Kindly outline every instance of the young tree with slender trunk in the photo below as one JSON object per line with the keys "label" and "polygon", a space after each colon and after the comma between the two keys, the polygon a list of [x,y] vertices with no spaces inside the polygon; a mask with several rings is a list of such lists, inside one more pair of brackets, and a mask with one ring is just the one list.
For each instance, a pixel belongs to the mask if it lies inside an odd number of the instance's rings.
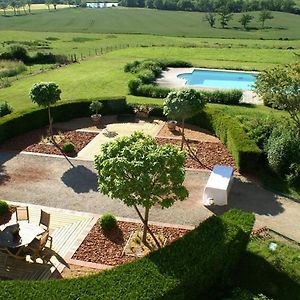
{"label": "young tree with slender trunk", "polygon": [[228,25],[229,21],[233,18],[233,14],[229,12],[229,10],[225,8],[219,11],[220,23],[223,29]]}
{"label": "young tree with slender trunk", "polygon": [[263,29],[265,26],[265,22],[266,20],[270,20],[274,18],[274,17],[271,13],[270,11],[264,10],[260,12],[259,17],[259,21],[261,22],[262,26]]}
{"label": "young tree with slender trunk", "polygon": [[185,90],[174,91],[170,92],[166,98],[164,102],[164,113],[169,119],[180,120],[182,127],[181,135],[182,133],[181,146],[181,151],[183,148],[184,141],[185,139],[185,135],[184,131],[185,127],[185,120],[192,117],[202,111],[205,106],[205,100],[203,95],[199,92],[193,89],[183,89]]}
{"label": "young tree with slender trunk", "polygon": [[8,7],[9,6],[8,1],[4,0],[0,2],[0,9],[3,10],[3,15],[6,16],[6,10]]}
{"label": "young tree with slender trunk", "polygon": [[[109,143],[103,145],[101,153],[95,158],[95,165],[98,175],[99,191],[109,196],[114,199],[121,199],[126,205],[135,209],[144,226],[143,233],[143,243],[147,245],[146,237],[148,231],[156,243],[159,248],[161,246],[148,226],[150,207],[157,206],[163,208],[167,208],[173,205],[175,201],[179,200],[181,201],[187,198],[188,192],[183,185],[185,175],[184,162],[186,157],[184,152],[179,150],[177,147],[169,144],[163,145],[158,145],[152,137],[136,131],[135,133],[127,137],[121,137]],[[145,210],[143,217],[138,206],[142,206]]]}
{"label": "young tree with slender trunk", "polygon": [[60,98],[61,91],[57,84],[53,82],[41,82],[33,85],[30,92],[30,97],[33,102],[38,104],[40,106],[44,107],[48,109],[49,127],[49,134],[52,138],[53,133],[52,124],[53,124],[53,120],[51,116],[51,111],[50,109],[51,105],[55,104]]}
{"label": "young tree with slender trunk", "polygon": [[214,13],[208,12],[210,13],[206,13],[204,17],[204,21],[208,22],[211,28],[213,28],[215,24],[216,20],[216,14]]}
{"label": "young tree with slender trunk", "polygon": [[244,28],[246,30],[251,21],[254,17],[252,15],[248,14],[243,14],[240,19],[239,21]]}

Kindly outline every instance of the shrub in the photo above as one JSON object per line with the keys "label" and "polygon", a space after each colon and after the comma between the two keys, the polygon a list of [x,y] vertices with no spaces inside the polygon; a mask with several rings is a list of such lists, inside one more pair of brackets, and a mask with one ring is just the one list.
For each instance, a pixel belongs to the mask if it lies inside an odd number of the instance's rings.
{"label": "shrub", "polygon": [[168,67],[181,68],[186,68],[193,67],[193,65],[189,62],[184,61],[180,60],[175,60],[161,59],[157,61],[159,62],[161,67],[164,69]]}
{"label": "shrub", "polygon": [[101,227],[104,231],[113,229],[113,228],[117,227],[117,220],[113,214],[109,213],[104,213],[99,220],[99,225],[100,223]]}
{"label": "shrub", "polygon": [[17,45],[11,47],[9,53],[11,57],[11,59],[16,60],[23,61],[25,63],[29,61],[29,56],[27,51],[24,47]]}
{"label": "shrub", "polygon": [[300,142],[293,131],[288,128],[277,127],[272,133],[266,144],[265,149],[267,156],[268,162],[272,170],[279,175],[283,176],[289,172],[289,169],[292,163],[300,162]]}
{"label": "shrub", "polygon": [[75,145],[71,142],[67,142],[65,143],[64,143],[63,147],[63,151],[67,153],[71,153],[75,151]]}
{"label": "shrub", "polygon": [[0,216],[2,216],[9,210],[9,206],[6,201],[2,200],[0,200]]}
{"label": "shrub", "polygon": [[138,73],[137,72],[139,71],[141,62],[139,61],[135,61],[131,63],[127,63],[124,67],[124,72]]}
{"label": "shrub", "polygon": [[163,98],[167,97],[167,96],[171,90],[171,89],[164,87],[156,86],[149,84],[140,84],[137,89],[136,94],[136,95],[145,97],[158,98]]}
{"label": "shrub", "polygon": [[6,101],[0,104],[0,117],[2,117],[9,114],[13,112],[13,108],[9,105],[7,101]]}
{"label": "shrub", "polygon": [[130,94],[134,95],[138,95],[137,92],[139,87],[142,83],[141,79],[133,79],[129,81],[128,86]]}
{"label": "shrub", "polygon": [[138,74],[138,78],[142,80],[141,81],[145,84],[148,84],[154,82],[156,78],[154,72],[150,70],[145,70],[147,71],[143,71]]}
{"label": "shrub", "polygon": [[238,105],[242,99],[243,93],[241,90],[233,89],[234,90],[222,91],[224,90],[208,91],[202,91],[203,94],[207,103],[215,103],[231,105]]}
{"label": "shrub", "polygon": [[89,107],[90,110],[96,114],[98,114],[101,109],[103,108],[103,104],[99,101],[92,101],[92,102]]}
{"label": "shrub", "polygon": [[140,70],[149,70],[153,72],[155,76],[156,77],[157,77],[161,74],[162,68],[159,62],[160,61],[146,61],[148,60],[144,61],[140,64]]}
{"label": "shrub", "polygon": [[215,295],[226,283],[230,274],[234,272],[241,255],[245,251],[249,238],[249,233],[254,221],[254,215],[240,211],[240,220],[251,218],[252,222],[245,232],[241,227],[242,223],[228,222],[230,210],[226,218],[213,216],[203,222],[196,228],[171,244],[142,258],[107,271],[74,279],[31,281],[12,281],[6,280],[0,281],[0,286],[3,299],[55,299],[68,300],[81,298],[106,300],[111,299],[162,299],[166,300],[195,299],[216,299]]}
{"label": "shrub", "polygon": [[299,187],[300,185],[300,163],[292,163],[289,168],[289,172],[286,178],[287,183],[291,186]]}

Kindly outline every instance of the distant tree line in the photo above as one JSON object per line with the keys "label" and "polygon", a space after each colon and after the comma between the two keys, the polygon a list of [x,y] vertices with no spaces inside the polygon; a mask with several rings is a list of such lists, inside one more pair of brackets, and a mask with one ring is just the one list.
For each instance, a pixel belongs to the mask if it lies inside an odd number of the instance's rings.
{"label": "distant tree line", "polygon": [[225,8],[231,13],[236,13],[250,11],[263,11],[261,10],[278,11],[296,13],[300,14],[300,10],[296,7],[296,3],[292,0],[121,0],[119,4],[123,6],[130,7],[142,7],[158,9],[165,10],[178,10],[189,11],[212,12],[218,12]]}

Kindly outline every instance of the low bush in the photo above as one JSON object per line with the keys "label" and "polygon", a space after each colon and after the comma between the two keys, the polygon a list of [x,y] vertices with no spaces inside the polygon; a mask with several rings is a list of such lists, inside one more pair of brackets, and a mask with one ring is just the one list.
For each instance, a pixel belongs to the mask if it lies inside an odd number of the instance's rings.
{"label": "low bush", "polygon": [[130,94],[134,95],[138,95],[138,89],[142,83],[141,79],[140,79],[136,78],[138,79],[133,79],[129,81],[128,85],[129,91]]}
{"label": "low bush", "polygon": [[197,228],[165,247],[133,262],[97,274],[74,279],[67,279],[44,281],[0,281],[0,285],[3,299],[63,299],[117,299],[143,299],[147,300],[154,299],[176,300],[191,299],[213,299],[227,283],[228,278],[238,263],[241,255],[245,250],[249,240],[249,236],[254,220],[254,215],[240,211],[239,224],[230,218],[231,211],[220,217],[213,216],[201,223]]}
{"label": "low bush", "polygon": [[23,62],[19,61],[13,61],[5,60],[1,60],[0,63],[0,78],[10,77],[15,76],[23,72],[27,69]]}
{"label": "low bush", "polygon": [[0,216],[2,216],[9,210],[9,206],[6,201],[2,200],[0,200]]}
{"label": "low bush", "polygon": [[147,84],[151,83],[155,81],[156,77],[153,71],[149,70],[144,70],[146,71],[143,71],[138,74],[138,78],[145,84]]}
{"label": "low bush", "polygon": [[286,177],[286,179],[287,183],[291,186],[298,187],[300,186],[300,163],[292,163],[289,168],[289,171]]}
{"label": "low bush", "polygon": [[137,72],[139,71],[141,62],[139,61],[134,61],[131,63],[127,63],[124,67],[124,72],[138,73]]}
{"label": "low bush", "polygon": [[9,105],[7,101],[6,101],[0,104],[0,117],[2,117],[6,115],[11,114],[13,112],[13,108]]}
{"label": "low bush", "polygon": [[243,92],[241,90],[233,89],[234,90],[223,91],[225,90],[207,91],[202,91],[202,94],[204,94],[205,99],[207,103],[215,103],[231,105],[238,105],[240,102],[243,96]]}
{"label": "low bush", "polygon": [[141,84],[137,87],[136,94],[136,95],[145,97],[158,98],[166,98],[169,93],[171,90],[171,89],[164,87],[156,86],[149,84]]}
{"label": "low bush", "polygon": [[63,152],[70,153],[74,152],[75,150],[75,145],[71,142],[66,142],[65,144],[64,142],[63,149],[62,148]]}
{"label": "low bush", "polygon": [[[92,99],[80,99],[73,101],[58,103],[51,108],[51,113],[54,121],[65,121],[80,117],[86,117],[90,116],[89,106],[92,101],[99,100],[103,103],[103,108],[101,111],[101,115],[114,114],[119,114],[131,112],[131,108],[127,106],[126,99],[125,97],[113,97],[109,99],[90,98]],[[0,118],[0,143],[10,138],[24,133],[34,129],[40,128],[48,124],[48,120],[47,109],[43,108],[34,108],[23,111],[19,111]]]}
{"label": "low bush", "polygon": [[113,214],[109,213],[106,213],[102,215],[98,222],[100,222],[99,223],[101,227],[104,231],[113,229],[113,228],[117,227],[117,220]]}

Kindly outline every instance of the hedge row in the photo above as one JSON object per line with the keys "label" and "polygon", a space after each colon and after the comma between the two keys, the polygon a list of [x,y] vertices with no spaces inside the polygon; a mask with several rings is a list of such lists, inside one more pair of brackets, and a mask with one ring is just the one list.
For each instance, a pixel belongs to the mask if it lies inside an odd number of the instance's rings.
{"label": "hedge row", "polygon": [[[109,99],[105,98],[85,99],[67,102],[62,102],[57,104],[51,108],[52,118],[57,122],[70,120],[74,118],[88,116],[91,114],[89,107],[90,103],[95,100],[100,100],[103,104],[103,108],[100,113],[104,115],[109,114],[119,114],[128,112],[128,108],[125,97],[114,97]],[[47,109],[37,107],[10,114],[0,118],[0,143],[9,138],[22,134],[31,130],[45,126],[48,124],[48,118]]]}
{"label": "hedge row", "polygon": [[239,120],[230,116],[226,115],[219,110],[212,107],[207,107],[204,112],[192,118],[188,122],[210,130],[215,133],[218,138],[224,143],[233,157],[240,172],[254,172],[261,160],[262,153],[254,141],[250,139],[242,127],[242,125]]}
{"label": "hedge row", "polygon": [[69,280],[33,281],[28,282],[14,281],[0,281],[1,295],[3,299],[72,299],[110,299],[144,299],[173,299],[213,299],[226,284],[228,277],[236,266],[249,241],[249,237],[254,221],[254,214],[233,210],[220,217],[212,216],[201,224],[194,230],[174,242],[170,245],[151,253],[143,258],[110,270],[93,275]]}

